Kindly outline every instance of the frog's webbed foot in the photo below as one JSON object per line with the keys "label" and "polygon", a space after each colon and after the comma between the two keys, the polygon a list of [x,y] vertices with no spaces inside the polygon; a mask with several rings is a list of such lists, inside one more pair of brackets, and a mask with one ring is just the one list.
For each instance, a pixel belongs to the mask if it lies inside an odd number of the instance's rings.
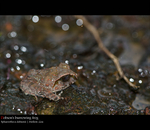
{"label": "frog's webbed foot", "polygon": [[38,100],[37,96],[33,93],[30,94],[33,95],[35,98],[37,102]]}
{"label": "frog's webbed foot", "polygon": [[32,94],[35,98],[37,102],[38,100],[37,96],[34,94],[34,93],[30,93],[31,96]]}

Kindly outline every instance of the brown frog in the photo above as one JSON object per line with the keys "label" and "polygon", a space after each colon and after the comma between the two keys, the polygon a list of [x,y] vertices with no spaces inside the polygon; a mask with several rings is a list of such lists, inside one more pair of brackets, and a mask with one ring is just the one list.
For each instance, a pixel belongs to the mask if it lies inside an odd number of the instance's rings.
{"label": "brown frog", "polygon": [[37,100],[37,96],[45,97],[50,99],[56,101],[60,99],[62,99],[64,98],[57,95],[56,96],[56,92],[59,91],[63,90],[68,87],[76,81],[77,75],[76,73],[71,70],[68,64],[64,63],[60,63],[58,67],[44,68],[46,69],[39,70],[31,69],[27,74],[22,80],[20,86],[21,90],[26,94],[32,95],[36,97]]}

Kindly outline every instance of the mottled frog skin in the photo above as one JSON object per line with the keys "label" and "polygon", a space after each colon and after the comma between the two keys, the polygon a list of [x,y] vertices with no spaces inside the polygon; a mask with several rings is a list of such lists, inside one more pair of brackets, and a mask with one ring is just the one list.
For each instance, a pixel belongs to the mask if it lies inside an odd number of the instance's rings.
{"label": "mottled frog skin", "polygon": [[76,81],[77,75],[76,73],[71,70],[68,64],[64,63],[60,63],[58,67],[55,67],[47,68],[39,70],[31,69],[27,74],[22,80],[20,84],[20,87],[22,91],[26,94],[32,95],[36,97],[37,100],[37,96],[48,98],[48,99],[56,101],[63,98],[57,95],[56,94],[57,91],[61,91],[68,87]]}

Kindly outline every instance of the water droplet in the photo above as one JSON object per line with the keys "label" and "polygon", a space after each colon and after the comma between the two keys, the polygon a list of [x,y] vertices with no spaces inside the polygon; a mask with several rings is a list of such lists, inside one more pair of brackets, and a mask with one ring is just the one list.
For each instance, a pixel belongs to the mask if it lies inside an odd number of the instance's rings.
{"label": "water droplet", "polygon": [[141,84],[142,82],[142,80],[137,81]]}
{"label": "water droplet", "polygon": [[142,69],[140,68],[139,67],[138,72],[142,72]]}
{"label": "water droplet", "polygon": [[18,44],[17,46],[16,44],[14,47],[14,50],[18,50],[19,48]]}
{"label": "water droplet", "polygon": [[16,61],[18,64],[22,64],[22,60],[20,59],[16,59]]}
{"label": "water droplet", "polygon": [[134,79],[132,78],[129,79],[130,82],[134,82]]}
{"label": "water droplet", "polygon": [[23,77],[21,74],[20,78],[22,79]]}
{"label": "water droplet", "polygon": [[11,56],[11,54],[10,53],[6,53],[5,57],[6,55],[6,58],[10,58]]}
{"label": "water droplet", "polygon": [[18,34],[14,31],[10,32],[8,34],[9,39],[10,38],[18,36],[16,35]]}
{"label": "water droplet", "polygon": [[17,68],[15,69],[20,70],[20,67],[18,66],[15,67]]}
{"label": "water droplet", "polygon": [[33,114],[31,115],[35,114],[34,110],[32,110],[31,114]]}
{"label": "water droplet", "polygon": [[95,69],[94,71],[93,69],[93,73],[96,73]]}
{"label": "water droplet", "polygon": [[142,72],[139,74],[143,77],[144,77],[144,73]]}
{"label": "water droplet", "polygon": [[13,73],[15,70],[12,66],[10,69]]}
{"label": "water droplet", "polygon": [[82,74],[85,76],[87,76],[86,73],[83,72]]}
{"label": "water droplet", "polygon": [[83,24],[83,20],[81,19],[77,19],[76,23],[78,26],[82,26]]}
{"label": "water droplet", "polygon": [[11,67],[11,71],[14,72],[15,71],[13,67]]}
{"label": "water droplet", "polygon": [[64,61],[66,62],[64,63],[69,64],[69,61],[67,60]]}
{"label": "water droplet", "polygon": [[11,37],[16,37],[17,35],[18,34],[14,31],[13,30],[10,34]]}
{"label": "water droplet", "polygon": [[94,75],[96,72],[94,69],[91,74],[92,75]]}
{"label": "water droplet", "polygon": [[35,24],[36,23],[39,21],[39,17],[36,15],[35,14],[32,18],[32,20]]}
{"label": "water droplet", "polygon": [[42,67],[45,65],[42,63],[39,65]]}
{"label": "water droplet", "polygon": [[27,48],[23,46],[22,45],[21,50],[22,52],[26,52],[27,50]]}
{"label": "water droplet", "polygon": [[137,111],[137,114],[139,114],[139,111]]}
{"label": "water droplet", "polygon": [[69,25],[67,24],[63,24],[62,27],[63,30],[65,31],[69,30]]}
{"label": "water droplet", "polygon": [[148,73],[148,70],[144,70],[145,75],[149,74]]}
{"label": "water droplet", "polygon": [[83,69],[83,66],[78,66],[78,70]]}
{"label": "water droplet", "polygon": [[113,87],[116,87],[116,84],[114,84]]}
{"label": "water droplet", "polygon": [[55,22],[58,23],[60,23],[62,21],[62,17],[60,16],[56,16],[55,18]]}
{"label": "water droplet", "polygon": [[17,111],[20,111],[22,109],[18,108]]}
{"label": "water droplet", "polygon": [[27,114],[26,110],[25,112],[24,110],[24,114]]}
{"label": "water droplet", "polygon": [[14,111],[15,106],[14,104],[12,108]]}

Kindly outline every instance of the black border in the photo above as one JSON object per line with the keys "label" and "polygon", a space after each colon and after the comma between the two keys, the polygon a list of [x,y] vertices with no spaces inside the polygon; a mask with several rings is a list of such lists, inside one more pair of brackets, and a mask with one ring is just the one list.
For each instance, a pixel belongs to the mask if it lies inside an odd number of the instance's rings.
{"label": "black border", "polygon": [[[56,15],[67,15],[65,14],[72,15],[78,14],[87,15],[132,15],[150,15],[150,10],[149,1],[109,1],[104,0],[102,1],[35,1],[37,2],[31,1],[24,1],[16,3],[13,1],[7,1],[7,3],[4,1],[1,2],[0,7],[0,15],[12,15],[16,14],[19,15],[28,15],[26,14],[35,15],[42,15],[46,14],[51,15],[55,14]],[[13,2],[15,3],[10,3]]]}

